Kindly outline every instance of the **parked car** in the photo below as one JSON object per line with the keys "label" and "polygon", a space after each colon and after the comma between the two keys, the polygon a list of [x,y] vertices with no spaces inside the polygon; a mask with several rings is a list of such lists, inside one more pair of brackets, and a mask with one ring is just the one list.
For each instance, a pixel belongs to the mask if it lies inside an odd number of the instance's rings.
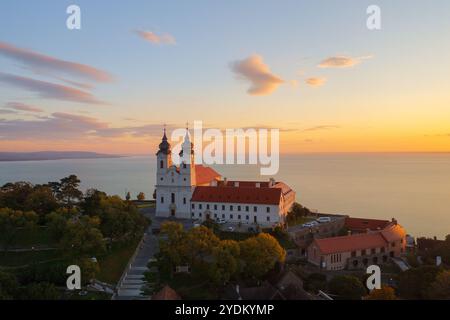
{"label": "parked car", "polygon": [[236,229],[235,228],[231,226],[230,225],[227,229],[227,231],[232,232]]}
{"label": "parked car", "polygon": [[329,217],[320,217],[316,219],[317,222],[322,223],[326,223],[331,222],[331,218]]}
{"label": "parked car", "polygon": [[226,220],[224,219],[218,219],[217,222],[219,224],[225,224],[226,222]]}
{"label": "parked car", "polygon": [[315,226],[319,224],[317,221],[311,221],[309,222],[308,222],[302,225],[303,227],[307,227],[310,228]]}

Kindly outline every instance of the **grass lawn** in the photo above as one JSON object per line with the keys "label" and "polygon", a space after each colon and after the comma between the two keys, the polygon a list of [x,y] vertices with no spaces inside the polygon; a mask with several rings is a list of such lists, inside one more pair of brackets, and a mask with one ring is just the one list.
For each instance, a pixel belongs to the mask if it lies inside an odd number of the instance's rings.
{"label": "grass lawn", "polygon": [[58,259],[59,257],[59,252],[56,250],[47,250],[45,251],[38,251],[16,252],[0,252],[0,267],[17,267],[49,260]]}
{"label": "grass lawn", "polygon": [[19,229],[14,239],[13,239],[11,247],[22,247],[43,246],[56,246],[55,242],[54,242],[49,233],[47,228],[43,227],[36,227],[31,230],[27,229]]}
{"label": "grass lawn", "polygon": [[99,263],[100,267],[100,273],[95,277],[99,280],[113,285],[117,284],[131,257],[134,253],[139,241],[138,240],[128,244],[118,247],[113,247],[111,251],[107,255],[98,258]]}

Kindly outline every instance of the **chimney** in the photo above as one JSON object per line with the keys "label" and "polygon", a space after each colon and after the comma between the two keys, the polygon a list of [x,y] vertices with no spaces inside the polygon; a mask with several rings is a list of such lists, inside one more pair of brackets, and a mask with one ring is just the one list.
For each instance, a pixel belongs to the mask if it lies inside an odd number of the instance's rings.
{"label": "chimney", "polygon": [[271,178],[269,179],[270,183],[269,181],[269,187],[273,187],[275,184],[275,179],[273,178]]}
{"label": "chimney", "polygon": [[348,234],[350,236],[352,233],[351,229],[350,231],[349,229],[347,232],[347,236]]}
{"label": "chimney", "polygon": [[397,225],[397,220],[394,218],[392,218],[392,223],[396,225]]}

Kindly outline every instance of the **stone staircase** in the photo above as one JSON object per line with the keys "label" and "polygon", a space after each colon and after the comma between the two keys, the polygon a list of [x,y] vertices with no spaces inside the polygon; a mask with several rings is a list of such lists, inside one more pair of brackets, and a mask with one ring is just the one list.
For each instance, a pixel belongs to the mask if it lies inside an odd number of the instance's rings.
{"label": "stone staircase", "polygon": [[146,234],[137,249],[135,254],[130,260],[131,262],[128,267],[124,272],[121,279],[118,284],[116,294],[112,299],[119,300],[146,300],[150,298],[144,295],[142,288],[146,283],[144,277],[144,273],[148,271],[147,264],[156,252],[157,248],[157,240],[155,236],[151,234]]}

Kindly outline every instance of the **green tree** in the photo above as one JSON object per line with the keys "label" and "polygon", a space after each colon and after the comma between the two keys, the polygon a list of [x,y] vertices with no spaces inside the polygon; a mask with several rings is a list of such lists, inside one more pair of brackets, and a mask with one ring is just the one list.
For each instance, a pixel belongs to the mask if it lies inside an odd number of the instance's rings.
{"label": "green tree", "polygon": [[198,227],[190,229],[186,234],[181,245],[182,255],[187,258],[189,264],[193,265],[204,262],[206,257],[212,256],[213,250],[219,243],[220,239],[209,229],[203,226]]}
{"label": "green tree", "polygon": [[367,294],[367,292],[364,286],[360,280],[356,277],[348,275],[335,276],[329,283],[328,286],[330,293],[338,296],[343,299],[350,300],[358,300]]}
{"label": "green tree", "polygon": [[131,196],[130,192],[127,192],[126,195],[126,201],[130,201],[131,197]]}
{"label": "green tree", "polygon": [[442,271],[437,275],[435,280],[431,285],[428,292],[428,297],[432,299],[439,300],[450,300],[450,270],[445,270],[443,271]]}
{"label": "green tree", "polygon": [[76,175],[71,175],[60,180],[59,187],[57,194],[57,198],[69,208],[71,208],[76,200],[77,204],[83,197],[83,193],[78,189],[80,181]]}
{"label": "green tree", "polygon": [[37,213],[40,218],[40,221],[43,222],[45,215],[55,210],[59,207],[57,200],[54,196],[52,190],[47,186],[43,186],[39,185],[34,187],[32,192],[27,196],[25,203],[26,210],[31,210]]}
{"label": "green tree", "polygon": [[176,222],[168,221],[161,224],[160,232],[161,236],[160,245],[159,261],[161,269],[167,271],[172,270],[176,265],[180,265],[181,263],[186,262],[186,258],[183,256],[183,252],[182,247],[186,234],[184,230],[183,225]]}
{"label": "green tree", "polygon": [[274,268],[275,264],[278,262],[283,263],[285,259],[286,253],[285,251],[274,237],[266,233],[262,233],[254,237],[252,237],[240,242],[241,257],[244,264],[244,271],[247,276],[258,278],[262,276]]}
{"label": "green tree", "polygon": [[0,243],[3,245],[5,252],[13,242],[20,229],[31,230],[36,226],[38,220],[38,216],[32,211],[23,212],[23,211],[6,208],[0,208]]}
{"label": "green tree", "polygon": [[407,299],[425,299],[430,286],[435,280],[439,270],[436,266],[422,266],[418,268],[413,268],[403,272],[398,275],[398,293],[400,297]]}
{"label": "green tree", "polygon": [[103,240],[103,236],[98,227],[99,221],[97,219],[84,216],[79,220],[68,222],[66,231],[60,242],[60,247],[64,255],[75,258],[91,257],[105,252],[105,245]]}
{"label": "green tree", "polygon": [[233,240],[221,240],[217,246],[213,248],[213,253],[214,261],[213,265],[209,268],[209,274],[210,278],[214,283],[222,285],[226,284],[230,279],[238,274],[240,270],[240,247],[238,242]]}
{"label": "green tree", "polygon": [[137,196],[137,200],[142,201],[146,200],[145,199],[145,194],[142,192],[140,192]]}

